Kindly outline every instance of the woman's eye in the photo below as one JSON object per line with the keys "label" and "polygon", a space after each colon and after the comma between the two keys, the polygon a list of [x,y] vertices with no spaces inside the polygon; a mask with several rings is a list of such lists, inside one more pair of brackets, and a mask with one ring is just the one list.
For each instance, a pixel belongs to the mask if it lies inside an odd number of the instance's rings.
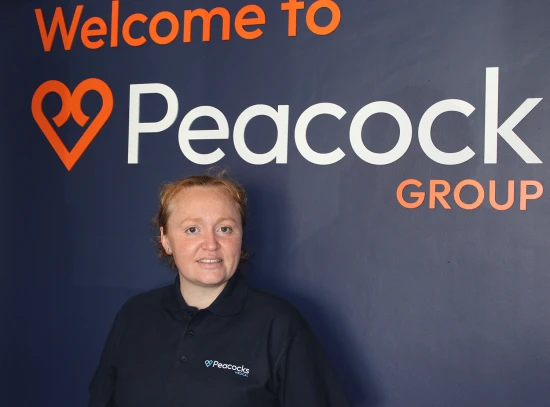
{"label": "woman's eye", "polygon": [[230,227],[224,226],[219,229],[224,233],[229,233],[233,230]]}
{"label": "woman's eye", "polygon": [[187,229],[187,232],[193,234],[197,232],[197,228],[195,227],[191,227]]}

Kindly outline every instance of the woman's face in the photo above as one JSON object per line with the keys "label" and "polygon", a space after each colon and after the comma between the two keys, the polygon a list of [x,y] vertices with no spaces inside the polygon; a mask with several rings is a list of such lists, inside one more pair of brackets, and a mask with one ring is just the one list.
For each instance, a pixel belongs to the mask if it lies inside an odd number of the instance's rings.
{"label": "woman's face", "polygon": [[167,230],[165,234],[161,227],[161,243],[168,254],[172,254],[181,278],[192,284],[202,286],[218,286],[224,284],[234,275],[240,259],[243,233],[240,214],[237,204],[222,187],[210,187],[194,186],[182,190],[174,198],[170,205],[171,213],[167,222]]}

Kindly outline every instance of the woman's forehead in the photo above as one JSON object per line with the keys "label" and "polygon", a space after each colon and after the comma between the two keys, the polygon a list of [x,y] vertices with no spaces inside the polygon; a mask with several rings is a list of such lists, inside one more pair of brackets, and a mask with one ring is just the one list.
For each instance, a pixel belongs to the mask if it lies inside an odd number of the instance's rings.
{"label": "woman's forehead", "polygon": [[224,187],[218,186],[194,186],[184,188],[177,193],[170,202],[170,206],[171,212],[209,212],[213,211],[220,212],[235,213],[240,216],[238,205],[229,192]]}

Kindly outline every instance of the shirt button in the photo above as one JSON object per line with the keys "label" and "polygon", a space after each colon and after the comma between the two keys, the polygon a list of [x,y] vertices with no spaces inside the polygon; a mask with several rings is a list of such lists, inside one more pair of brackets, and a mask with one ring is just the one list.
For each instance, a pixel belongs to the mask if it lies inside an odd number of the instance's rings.
{"label": "shirt button", "polygon": [[182,356],[181,359],[182,362],[186,362],[188,360],[186,356]]}
{"label": "shirt button", "polygon": [[191,316],[195,315],[194,314],[194,312],[192,311],[188,311],[188,315]]}
{"label": "shirt button", "polygon": [[188,334],[189,336],[193,336],[194,334],[194,332],[193,331],[189,331]]}

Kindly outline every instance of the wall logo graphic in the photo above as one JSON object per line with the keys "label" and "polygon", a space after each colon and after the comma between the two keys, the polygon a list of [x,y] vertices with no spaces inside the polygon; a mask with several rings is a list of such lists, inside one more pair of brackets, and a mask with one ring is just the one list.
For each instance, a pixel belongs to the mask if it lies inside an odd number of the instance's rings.
{"label": "wall logo graphic", "polygon": [[[106,83],[96,78],[91,78],[85,80],[78,85],[72,93],[66,85],[59,81],[51,80],[44,83],[34,93],[32,101],[32,113],[35,120],[38,125],[69,172],[82,155],[109,118],[113,110],[114,100],[112,92]],[[45,96],[53,92],[60,96],[62,103],[61,111],[52,119],[58,129],[62,127],[68,120],[72,116],[77,124],[83,128],[89,124],[74,147],[69,151],[44,113],[42,104]],[[102,99],[102,106],[96,117],[89,123],[90,118],[82,110],[81,102],[84,95],[91,90],[99,93]]]}
{"label": "wall logo graphic", "polygon": [[[288,164],[289,149],[295,148],[301,157],[314,165],[325,166],[335,164],[351,154],[372,166],[385,166],[396,162],[406,155],[416,137],[421,150],[429,161],[446,166],[459,166],[477,158],[476,170],[480,164],[491,166],[499,165],[499,146],[515,153],[520,164],[542,165],[545,152],[536,153],[529,145],[538,134],[529,136],[524,129],[517,134],[516,130],[544,98],[528,97],[508,116],[499,115],[501,94],[499,66],[485,67],[485,106],[475,106],[464,99],[446,99],[438,101],[426,108],[417,125],[400,105],[386,100],[369,101],[357,111],[349,112],[338,104],[320,101],[300,112],[292,112],[299,118],[291,124],[292,110],[289,104],[270,105],[261,103],[248,106],[231,122],[223,111],[212,105],[198,106],[181,113],[178,93],[167,84],[156,82],[129,84],[127,164],[139,164],[141,140],[161,133],[170,135],[188,162],[199,165],[212,165],[223,159],[227,153],[220,146],[208,152],[194,150],[195,144],[207,140],[232,140],[233,150],[241,159],[251,165]],[[156,14],[145,14],[121,8],[120,0],[111,0],[111,7],[104,5],[102,17],[86,14],[90,9],[81,4],[71,8],[56,7],[54,12],[35,9],[37,37],[46,53],[55,49],[69,51],[74,48],[93,50],[123,46],[137,47],[153,43],[160,45],[212,41],[214,31],[219,41],[260,39],[266,29],[266,12],[258,5],[246,5],[238,10],[223,7],[186,9],[174,11],[158,10]],[[113,95],[108,85],[99,79],[92,78],[80,83],[73,93],[61,82],[49,81],[41,85],[34,95],[32,103],[33,117],[69,172],[109,118],[113,108]],[[543,182],[533,179],[505,179],[494,169],[489,169],[490,179],[445,180],[434,174],[432,179],[407,178],[395,185],[395,199],[400,206],[407,209],[451,210],[457,208],[470,211],[479,208],[502,211],[517,209],[524,211],[544,194]],[[336,0],[314,0],[307,8],[304,1],[282,0],[279,10],[288,24],[287,37],[296,37],[299,18],[305,19],[304,35],[329,35],[337,29],[341,20],[341,12]],[[484,128],[471,127],[477,133],[461,136],[462,146],[452,151],[443,150],[433,128],[436,122],[450,119],[448,113],[461,115],[468,119],[483,114]],[[372,151],[365,142],[368,131],[364,126],[372,116],[389,115],[398,124],[397,143],[387,151]],[[247,143],[248,123],[258,117],[269,118],[277,136],[267,152],[254,152]],[[342,120],[342,126],[332,137],[333,151],[316,151],[310,143],[316,136],[308,127],[321,116],[326,120]],[[141,105],[151,94],[165,98],[166,111],[159,121],[142,121]],[[83,134],[72,150],[68,150],[55,129],[65,124],[71,116],[83,129]],[[92,120],[82,112],[81,99],[90,89],[99,92],[104,102],[98,115]],[[47,119],[41,106],[45,95],[53,92],[61,96],[63,108],[56,117]],[[194,121],[209,117],[216,123],[210,129],[194,129]],[[318,26],[315,17],[320,10],[330,14],[330,22],[324,26]],[[458,137],[455,132],[444,137]],[[209,367],[218,367],[214,360]],[[472,80],[481,86],[482,80]]]}
{"label": "wall logo graphic", "polygon": [[211,360],[205,360],[205,363],[206,367],[210,367],[212,365],[213,361]]}

